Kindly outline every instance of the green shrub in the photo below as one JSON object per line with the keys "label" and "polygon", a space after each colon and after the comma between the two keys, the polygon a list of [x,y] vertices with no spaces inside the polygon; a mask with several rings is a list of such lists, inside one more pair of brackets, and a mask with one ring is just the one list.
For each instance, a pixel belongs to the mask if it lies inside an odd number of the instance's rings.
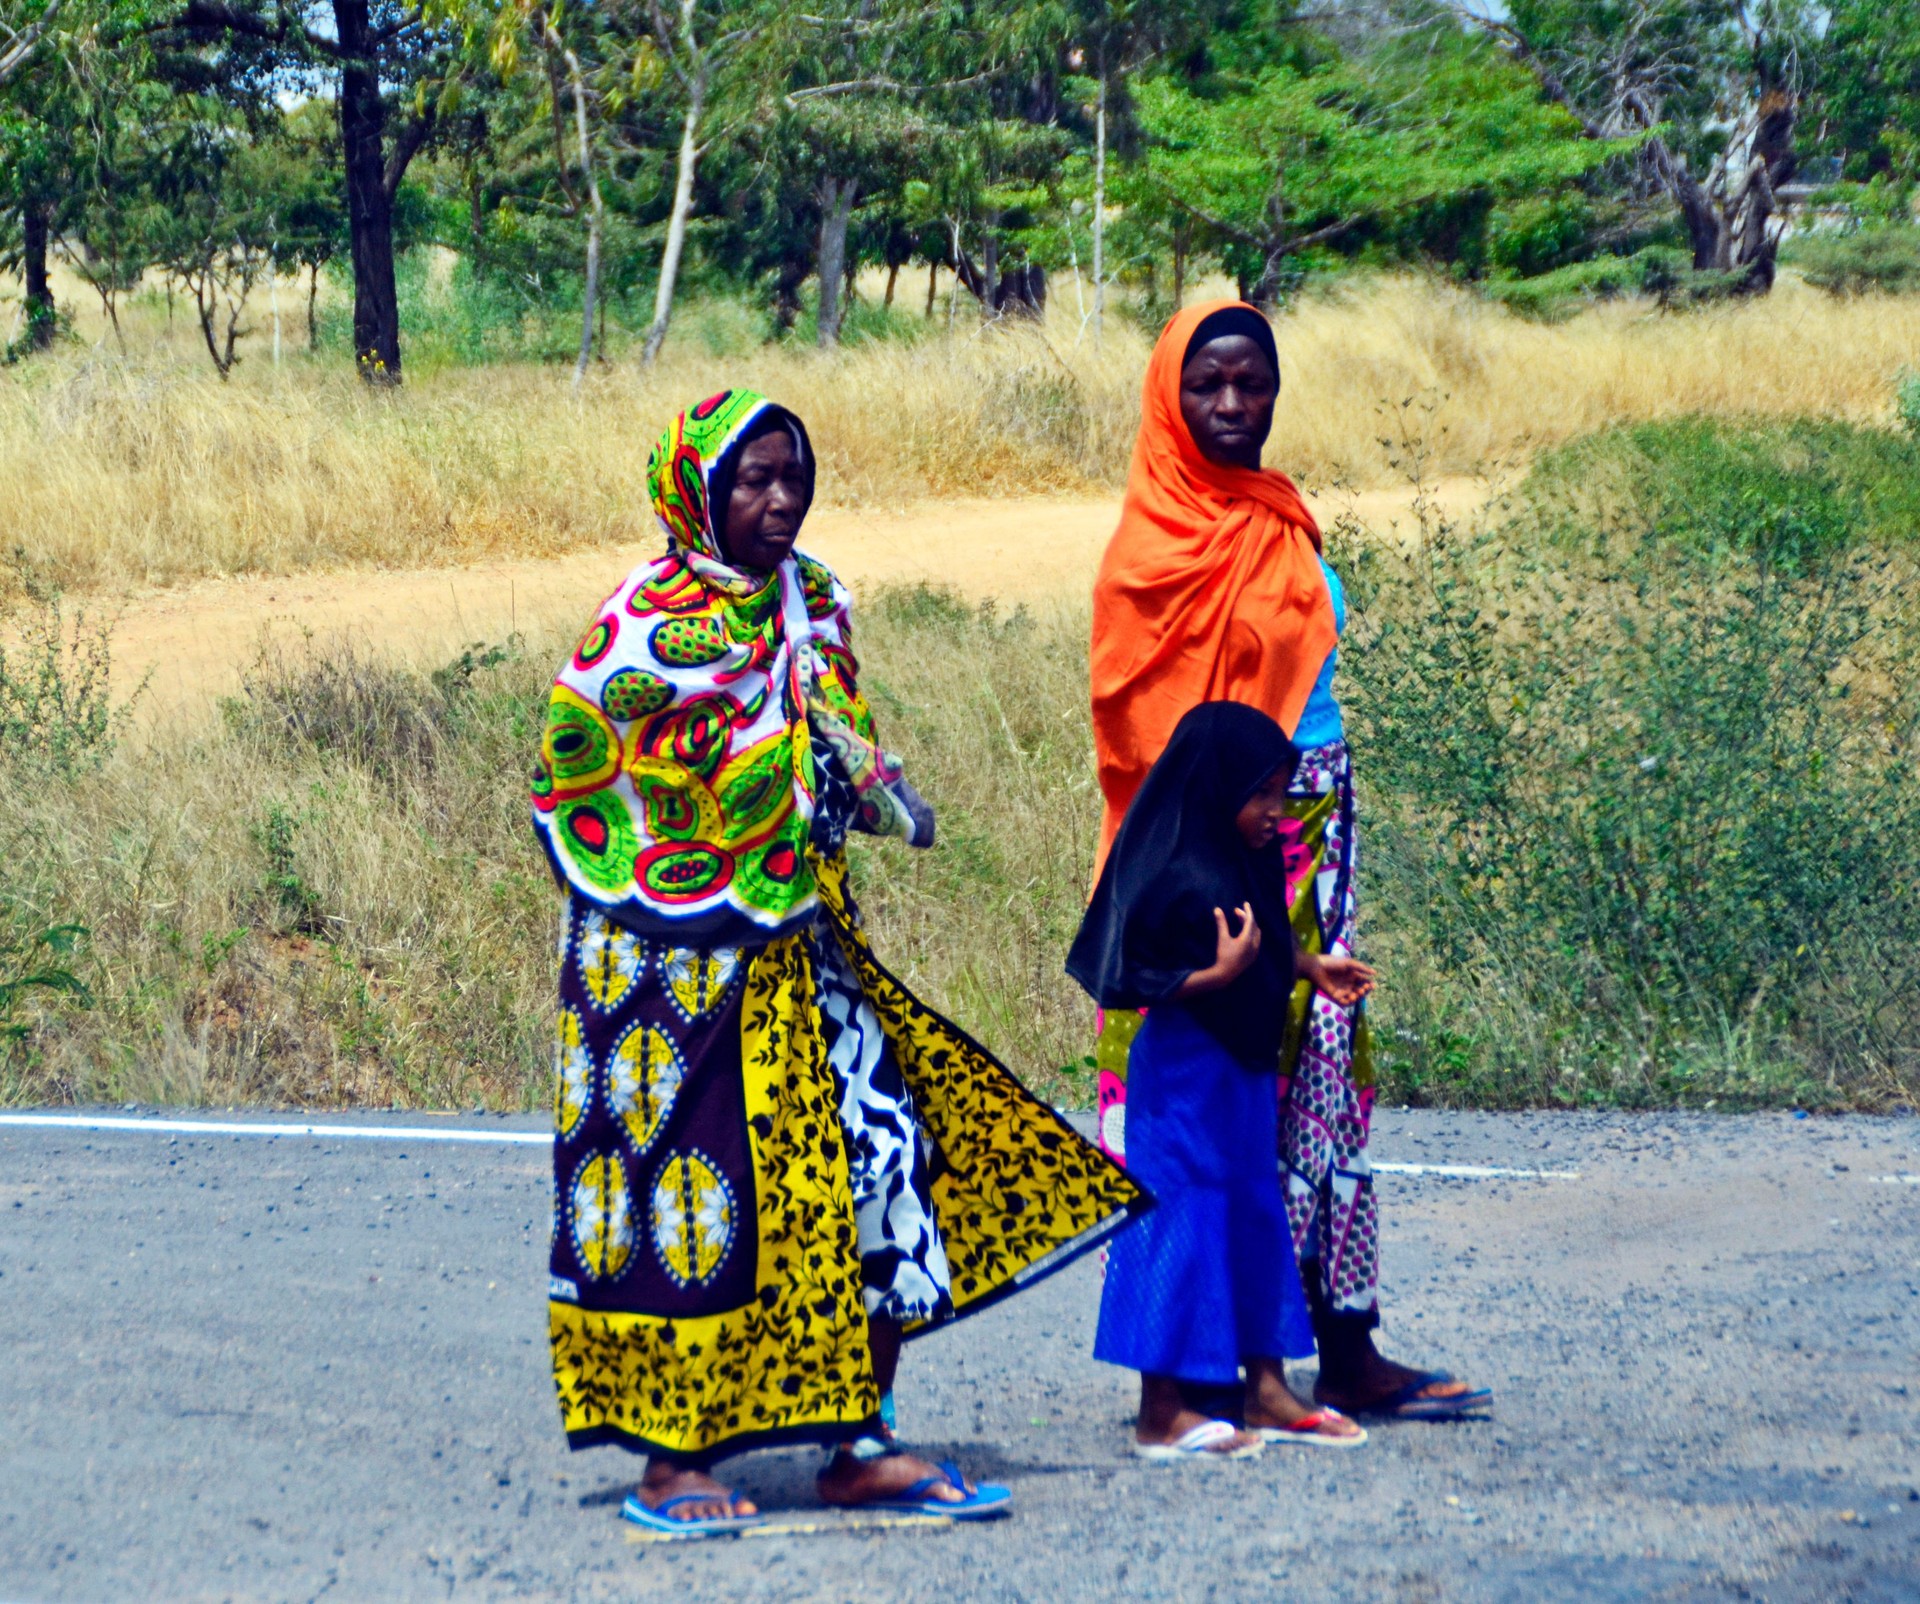
{"label": "green shrub", "polygon": [[1777,517],[1744,524],[1740,540],[1707,540],[1636,509],[1629,528],[1592,526],[1582,549],[1566,533],[1536,542],[1525,525],[1475,537],[1440,529],[1411,557],[1370,547],[1364,614],[1342,657],[1369,804],[1368,926],[1389,980],[1382,1000],[1390,1091],[1477,1102],[1869,1102],[1910,1081],[1920,1060],[1920,648],[1910,617],[1911,564]]}
{"label": "green shrub", "polygon": [[1527,277],[1490,279],[1483,292],[1522,316],[1550,322],[1569,318],[1593,302],[1637,295],[1670,296],[1692,275],[1686,253],[1667,246],[1652,246],[1628,256],[1602,256]]}
{"label": "green shrub", "polygon": [[1848,233],[1803,235],[1787,243],[1781,258],[1814,285],[1838,296],[1875,292],[1893,294],[1920,292],[1920,229],[1910,225],[1890,224],[1863,227]]}
{"label": "green shrub", "polygon": [[69,632],[58,596],[47,599],[26,614],[19,628],[21,644],[11,653],[0,646],[0,762],[33,769],[63,772],[98,764],[112,748],[123,727],[130,702],[116,707],[111,698],[111,650],[106,626],[89,628],[84,612],[76,616]]}
{"label": "green shrub", "polygon": [[1896,404],[1899,417],[1908,434],[1916,440],[1920,440],[1920,373],[1909,371],[1901,374],[1896,387]]}
{"label": "green shrub", "polygon": [[383,780],[432,767],[471,709],[478,675],[519,657],[519,640],[500,645],[474,644],[442,668],[424,675],[376,658],[350,643],[291,656],[275,648],[261,654],[243,680],[241,695],[224,703],[227,722],[237,731],[344,758]]}
{"label": "green shrub", "polygon": [[1749,548],[1764,540],[1780,559],[1857,541],[1889,546],[1910,543],[1920,531],[1920,438],[1828,420],[1742,422],[1705,418],[1685,418],[1611,428],[1544,453],[1536,460],[1521,490],[1535,530],[1547,539],[1578,544],[1596,527],[1704,548]]}

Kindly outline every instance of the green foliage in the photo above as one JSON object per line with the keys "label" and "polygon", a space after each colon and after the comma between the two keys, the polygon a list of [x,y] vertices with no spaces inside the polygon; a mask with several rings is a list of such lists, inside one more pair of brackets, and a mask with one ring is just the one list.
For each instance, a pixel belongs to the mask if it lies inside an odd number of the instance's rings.
{"label": "green foliage", "polygon": [[0,1040],[16,1045],[30,1038],[31,1023],[16,1017],[22,1006],[37,996],[46,1001],[64,1000],[83,1009],[93,1006],[93,992],[71,966],[92,933],[79,924],[46,925],[28,909],[9,901],[0,902]]}
{"label": "green foliage", "polygon": [[1593,528],[1606,525],[1635,530],[1707,554],[1768,549],[1778,565],[1814,564],[1855,542],[1888,549],[1910,547],[1920,532],[1920,439],[1836,421],[1806,419],[1745,423],[1701,417],[1618,426],[1545,453],[1534,464],[1521,491],[1538,531],[1564,545],[1579,545]]}
{"label": "green foliage", "polygon": [[1899,417],[1910,438],[1920,443],[1920,373],[1908,371],[1902,374],[1896,384],[1896,408]]}
{"label": "green foliage", "polygon": [[1415,254],[1431,246],[1452,259],[1483,259],[1488,217],[1502,197],[1556,194],[1625,147],[1584,138],[1564,110],[1543,100],[1533,79],[1484,50],[1457,38],[1428,54],[1360,63],[1341,61],[1269,68],[1245,80],[1227,76],[1196,91],[1164,78],[1138,88],[1141,121],[1152,138],[1145,172],[1167,201],[1202,225],[1207,241],[1242,282],[1272,296],[1284,259],[1320,245],[1351,253],[1371,243],[1393,255]]}
{"label": "green foliage", "polygon": [[1904,199],[1920,176],[1920,11],[1908,4],[1887,4],[1880,0],[1834,0],[1822,48],[1809,127],[1815,131],[1813,147],[1837,159],[1843,177],[1856,181],[1888,179]]}
{"label": "green foliage", "polygon": [[1570,317],[1592,303],[1632,295],[1668,296],[1689,277],[1687,253],[1669,247],[1651,246],[1630,256],[1600,256],[1527,277],[1489,279],[1484,293],[1524,316],[1551,322]]}
{"label": "green foliage", "polygon": [[1920,293],[1920,228],[1909,224],[1882,224],[1837,234],[1803,235],[1792,240],[1782,253],[1783,260],[1800,271],[1809,282],[1835,295]]}
{"label": "green foliage", "polygon": [[29,612],[19,624],[20,644],[10,651],[0,646],[0,761],[30,771],[68,773],[98,765],[111,750],[124,727],[129,702],[116,706],[111,699],[111,649],[106,625],[89,628],[83,612],[68,630],[59,597],[51,597]]}
{"label": "green foliage", "polygon": [[1635,506],[1589,525],[1577,549],[1564,529],[1536,542],[1524,525],[1492,536],[1440,528],[1405,562],[1375,548],[1353,668],[1352,704],[1371,789],[1373,930],[1387,932],[1396,1074],[1429,1096],[1646,1103],[1844,1099],[1912,1067],[1920,1029],[1920,698],[1920,646],[1903,605],[1911,564],[1842,538],[1810,545],[1790,514],[1744,529],[1740,541],[1706,541]]}

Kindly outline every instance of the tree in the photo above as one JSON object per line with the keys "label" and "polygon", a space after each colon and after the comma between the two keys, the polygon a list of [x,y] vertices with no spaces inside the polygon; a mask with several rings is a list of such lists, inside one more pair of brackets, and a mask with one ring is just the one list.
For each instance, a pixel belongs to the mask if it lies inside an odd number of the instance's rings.
{"label": "tree", "polygon": [[158,223],[152,246],[154,260],[192,300],[206,349],[220,377],[226,380],[239,359],[237,342],[249,332],[243,322],[252,290],[273,267],[274,221],[266,200],[272,191],[263,168],[273,159],[266,145],[240,136],[244,126],[223,101],[210,96],[180,99],[171,146],[157,162],[152,177]]}
{"label": "tree", "polygon": [[1169,208],[1192,218],[1252,299],[1268,303],[1282,295],[1296,259],[1315,248],[1351,250],[1370,240],[1393,246],[1396,230],[1417,248],[1422,224],[1463,211],[1482,218],[1500,196],[1565,187],[1609,158],[1618,147],[1588,140],[1568,112],[1542,98],[1532,80],[1456,38],[1440,50],[1368,65],[1340,58],[1263,69],[1246,81],[1229,77],[1196,91],[1164,77],[1140,83],[1136,90],[1142,122],[1151,138],[1143,174]]}
{"label": "tree", "polygon": [[679,0],[671,13],[657,0],[642,0],[651,32],[650,47],[683,96],[672,203],[664,239],[653,316],[643,344],[642,363],[651,364],[657,357],[669,327],[691,212],[699,161],[710,137],[709,116],[729,85],[731,71],[766,28],[773,15],[757,0]]}
{"label": "tree", "polygon": [[348,230],[339,146],[329,109],[319,101],[308,101],[294,108],[279,123],[267,141],[257,170],[277,263],[308,274],[306,319],[309,351],[318,349],[316,306],[320,276],[347,242]]}
{"label": "tree", "polygon": [[1906,194],[1920,179],[1920,9],[1883,0],[1835,0],[1821,51],[1819,77],[1812,100],[1813,149],[1838,159],[1841,176],[1856,182],[1887,181]]}
{"label": "tree", "polygon": [[401,0],[326,0],[326,21],[267,0],[187,0],[183,9],[168,19],[167,30],[215,50],[230,43],[254,47],[233,56],[236,68],[257,73],[263,69],[294,80],[323,68],[336,73],[336,100],[354,290],[354,354],[359,371],[370,383],[399,384],[402,368],[395,262],[395,202],[408,167],[433,136],[442,98],[458,79],[454,30]]}
{"label": "tree", "polygon": [[1819,34],[1820,15],[1812,0],[1617,0],[1598,6],[1587,0],[1514,0],[1504,15],[1460,6],[1459,13],[1503,44],[1513,58],[1533,72],[1547,95],[1573,112],[1588,136],[1597,140],[1636,134],[1645,171],[1668,195],[1688,233],[1695,271],[1738,275],[1744,288],[1764,292],[1773,284],[1780,233],[1778,191],[1794,174],[1796,125],[1806,86],[1805,61]]}

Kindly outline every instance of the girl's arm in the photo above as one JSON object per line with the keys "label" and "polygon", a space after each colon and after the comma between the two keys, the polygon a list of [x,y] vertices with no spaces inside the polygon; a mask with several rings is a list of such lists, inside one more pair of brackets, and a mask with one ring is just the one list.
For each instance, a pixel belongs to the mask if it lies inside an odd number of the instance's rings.
{"label": "girl's arm", "polygon": [[1290,925],[1289,930],[1294,942],[1294,966],[1296,975],[1324,993],[1342,1007],[1354,1006],[1373,990],[1376,974],[1370,966],[1352,957],[1309,953],[1302,949]]}
{"label": "girl's arm", "polygon": [[1244,904],[1234,911],[1241,924],[1238,933],[1231,932],[1227,913],[1218,907],[1213,910],[1216,929],[1216,954],[1212,965],[1189,973],[1171,1000],[1180,1001],[1224,988],[1245,973],[1257,959],[1262,935],[1250,904]]}

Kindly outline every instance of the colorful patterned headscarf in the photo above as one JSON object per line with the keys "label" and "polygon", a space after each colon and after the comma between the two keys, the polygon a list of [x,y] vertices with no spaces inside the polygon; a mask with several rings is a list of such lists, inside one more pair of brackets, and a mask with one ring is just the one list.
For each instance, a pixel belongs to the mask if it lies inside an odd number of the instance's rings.
{"label": "colorful patterned headscarf", "polygon": [[930,827],[908,805],[898,763],[877,746],[850,646],[849,594],[827,567],[796,551],[769,573],[735,567],[724,558],[719,528],[739,446],[771,425],[790,428],[812,481],[812,452],[798,418],[751,392],[729,390],[679,414],[656,445],[648,470],[655,511],[669,539],[666,555],[639,566],[605,603],[555,682],[532,792],[535,826],[560,879],[625,924],[696,943],[773,937],[811,917],[817,893],[806,853],[815,800],[814,738],[828,746],[859,797],[861,828],[923,844]]}

